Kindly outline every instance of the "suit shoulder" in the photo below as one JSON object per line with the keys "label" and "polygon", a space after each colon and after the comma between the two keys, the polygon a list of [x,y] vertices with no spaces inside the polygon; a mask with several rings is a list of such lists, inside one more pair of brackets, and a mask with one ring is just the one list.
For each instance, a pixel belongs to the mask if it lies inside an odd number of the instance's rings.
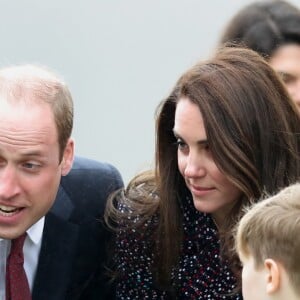
{"label": "suit shoulder", "polygon": [[111,164],[107,162],[103,162],[92,159],[87,158],[78,156],[76,156],[72,167],[71,172],[81,172],[79,171],[85,172],[89,171],[103,174],[107,174],[113,176],[117,178],[121,178],[121,177],[120,173],[116,167]]}
{"label": "suit shoulder", "polygon": [[108,183],[112,188],[113,190],[117,189],[123,186],[123,181],[120,173],[116,167],[111,164],[106,162],[102,162],[87,158],[78,156],[76,156],[71,170],[69,174],[62,179],[65,181],[64,178],[71,180],[76,180],[76,178],[80,178],[80,181],[83,182],[91,181],[93,184],[97,183],[101,186],[106,186]]}
{"label": "suit shoulder", "polygon": [[55,211],[62,210],[62,207],[69,207],[73,206],[77,210],[73,210],[73,214],[76,211],[83,213],[87,213],[87,215],[102,215],[106,204],[107,199],[111,193],[123,187],[123,181],[119,172],[115,167],[108,163],[101,162],[81,157],[76,157],[72,168],[68,175],[62,177],[59,190],[57,196],[54,207]]}

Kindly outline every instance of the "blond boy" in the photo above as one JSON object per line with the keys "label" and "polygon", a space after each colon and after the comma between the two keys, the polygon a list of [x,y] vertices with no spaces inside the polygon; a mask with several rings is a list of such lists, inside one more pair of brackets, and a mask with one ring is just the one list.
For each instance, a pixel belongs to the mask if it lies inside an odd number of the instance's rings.
{"label": "blond boy", "polygon": [[245,214],[238,225],[236,239],[236,247],[243,265],[242,278],[242,288],[244,300],[265,300],[272,299],[291,300],[300,299],[300,182],[282,190],[278,194],[256,204]]}

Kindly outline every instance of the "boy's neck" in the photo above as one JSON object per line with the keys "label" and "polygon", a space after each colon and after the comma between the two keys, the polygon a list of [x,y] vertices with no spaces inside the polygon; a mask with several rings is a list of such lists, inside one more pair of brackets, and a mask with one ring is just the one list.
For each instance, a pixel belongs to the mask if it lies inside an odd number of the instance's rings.
{"label": "boy's neck", "polygon": [[273,296],[275,297],[271,297],[268,299],[277,300],[298,300],[300,299],[300,295],[295,293],[295,292],[290,286],[288,287],[281,290],[283,291]]}

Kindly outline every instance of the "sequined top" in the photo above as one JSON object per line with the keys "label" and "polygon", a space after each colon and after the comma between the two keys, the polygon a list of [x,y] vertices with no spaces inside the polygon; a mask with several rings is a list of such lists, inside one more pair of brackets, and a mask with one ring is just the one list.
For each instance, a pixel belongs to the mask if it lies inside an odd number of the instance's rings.
{"label": "sequined top", "polygon": [[[117,282],[116,295],[116,299],[208,299],[232,299],[237,300],[242,299],[241,295],[233,292],[236,287],[236,280],[226,264],[221,263],[219,255],[219,250],[220,242],[218,238],[217,230],[209,214],[205,214],[200,212],[195,209],[191,199],[187,198],[183,210],[184,221],[183,219],[184,233],[183,250],[180,258],[179,267],[173,269],[172,276],[173,285],[176,291],[176,297],[172,297],[168,296],[167,292],[157,289],[154,285],[153,275],[151,272],[151,266],[153,263],[153,253],[151,250],[151,231],[158,222],[158,217],[155,216],[145,224],[145,230],[138,230],[131,228],[124,229],[117,235],[116,246],[117,254],[115,258],[117,269],[120,275]],[[121,205],[120,207],[121,211],[130,209]]]}

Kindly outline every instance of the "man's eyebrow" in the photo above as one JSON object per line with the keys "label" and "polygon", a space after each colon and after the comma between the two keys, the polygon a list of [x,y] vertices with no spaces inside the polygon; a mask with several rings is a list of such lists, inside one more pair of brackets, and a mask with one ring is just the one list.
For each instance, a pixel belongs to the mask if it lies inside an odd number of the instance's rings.
{"label": "man's eyebrow", "polygon": [[32,150],[34,151],[25,151],[21,153],[22,156],[29,157],[39,157],[43,156],[43,153],[41,151],[37,150]]}

